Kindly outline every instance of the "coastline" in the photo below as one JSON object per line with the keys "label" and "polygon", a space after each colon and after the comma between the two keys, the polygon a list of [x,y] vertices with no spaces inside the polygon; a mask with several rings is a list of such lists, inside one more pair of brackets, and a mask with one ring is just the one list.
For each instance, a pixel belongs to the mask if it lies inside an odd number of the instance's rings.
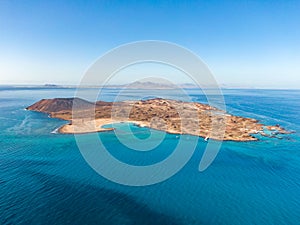
{"label": "coastline", "polygon": [[60,126],[62,127],[57,128],[58,133],[65,134],[81,134],[98,132],[102,132],[114,130],[114,128],[103,128],[103,126],[115,123],[125,123],[123,122],[133,123],[138,126],[143,127],[150,127],[149,123],[144,122],[140,121],[125,121],[109,119],[97,119],[93,120],[89,120],[78,122],[74,121],[67,124]]}
{"label": "coastline", "polygon": [[[283,128],[279,125],[269,125],[261,124],[258,120],[229,114],[223,111],[205,104],[194,102],[184,102],[159,98],[142,101],[130,101],[114,103],[114,109],[111,102],[100,102],[93,103],[77,98],[60,98],[56,99],[43,99],[26,108],[27,110],[47,113],[49,117],[61,119],[70,122],[57,128],[57,132],[63,134],[80,134],[110,131],[115,128],[103,128],[104,125],[115,123],[129,122],[141,127],[146,127],[166,132],[172,134],[184,134],[202,137],[206,140],[210,139],[222,141],[233,141],[237,142],[256,141],[260,140],[256,135],[279,138],[276,134],[287,134],[291,133]],[[73,108],[73,102],[79,105],[79,108]]]}
{"label": "coastline", "polygon": [[[146,127],[157,130],[163,131],[169,134],[188,135],[197,136],[206,139],[206,138],[218,141],[227,141],[242,142],[255,141],[259,141],[258,137],[251,136],[255,134],[260,134],[263,136],[269,136],[263,133],[263,129],[252,133],[251,132],[249,138],[243,137],[244,138],[239,137],[235,137],[229,138],[224,135],[224,137],[219,139],[220,138],[209,137],[205,135],[201,135],[201,132],[199,135],[193,134],[186,132],[178,132],[172,129],[158,129],[151,126],[151,123],[140,121],[126,120],[128,121],[122,120],[114,120],[111,118],[109,119],[103,119],[87,120],[78,122],[74,121],[67,124],[65,124],[60,127],[56,129],[56,133],[65,134],[84,134],[111,131],[115,128],[103,128],[103,126],[115,123],[132,123],[140,127]],[[274,126],[270,126],[270,130],[274,129]],[[262,129],[264,127],[261,123]],[[286,132],[286,134],[288,133],[290,132]]]}

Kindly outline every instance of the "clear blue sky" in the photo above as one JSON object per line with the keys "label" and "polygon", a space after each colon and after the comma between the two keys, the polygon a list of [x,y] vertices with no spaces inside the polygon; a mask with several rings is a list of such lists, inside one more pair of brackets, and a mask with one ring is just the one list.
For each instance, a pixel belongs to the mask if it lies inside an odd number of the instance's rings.
{"label": "clear blue sky", "polygon": [[110,49],[128,42],[153,39],[173,42],[188,48],[200,56],[211,69],[220,83],[237,86],[300,88],[300,1],[279,0],[275,1],[223,1],[93,1],[73,0],[67,1],[0,0],[0,84],[15,83],[40,84],[47,83],[70,84],[77,84],[84,72],[93,61]]}

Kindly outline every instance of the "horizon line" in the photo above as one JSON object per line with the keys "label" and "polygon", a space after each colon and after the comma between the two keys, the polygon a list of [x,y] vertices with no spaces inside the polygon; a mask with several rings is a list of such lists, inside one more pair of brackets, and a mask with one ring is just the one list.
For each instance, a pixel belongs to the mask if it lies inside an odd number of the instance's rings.
{"label": "horizon line", "polygon": [[[54,88],[68,89],[79,88],[79,85],[75,84],[25,84],[27,83],[22,84],[16,83],[18,84],[0,84],[0,87],[10,87],[23,88],[21,87],[27,88],[31,88],[29,87],[35,88],[56,89]],[[222,89],[232,89],[255,90],[300,90],[300,87],[258,87],[240,86],[220,85],[219,88]],[[111,88],[118,89],[118,86],[122,87],[128,84],[110,84],[108,85],[103,86],[91,85],[82,85],[81,88],[93,89],[98,88]],[[200,89],[214,89],[214,87],[196,88],[198,87],[192,88],[183,87],[183,89],[191,89],[195,90]],[[166,88],[157,88],[158,91],[159,90],[169,90]],[[193,83],[179,83],[181,84],[176,84],[178,85],[191,84]],[[130,88],[132,89],[139,90],[137,89],[143,90],[143,88]],[[155,90],[156,88],[147,88],[149,89],[144,89],[147,90]]]}

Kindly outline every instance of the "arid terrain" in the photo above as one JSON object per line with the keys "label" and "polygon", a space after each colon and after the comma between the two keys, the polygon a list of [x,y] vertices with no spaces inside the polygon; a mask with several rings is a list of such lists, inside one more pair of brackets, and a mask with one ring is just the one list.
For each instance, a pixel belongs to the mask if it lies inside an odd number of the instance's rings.
{"label": "arid terrain", "polygon": [[28,110],[35,111],[49,114],[53,118],[59,118],[70,122],[58,129],[60,133],[82,133],[97,132],[109,130],[113,128],[103,128],[102,126],[108,124],[118,122],[131,122],[140,126],[144,126],[176,134],[185,134],[196,135],[208,139],[238,141],[252,141],[259,140],[252,134],[260,134],[263,136],[270,136],[275,137],[279,133],[283,134],[290,133],[278,125],[265,125],[254,119],[231,115],[223,111],[205,104],[190,102],[185,102],[158,98],[146,100],[115,102],[109,102],[99,101],[93,103],[77,98],[58,98],[54,99],[43,99],[26,108]]}

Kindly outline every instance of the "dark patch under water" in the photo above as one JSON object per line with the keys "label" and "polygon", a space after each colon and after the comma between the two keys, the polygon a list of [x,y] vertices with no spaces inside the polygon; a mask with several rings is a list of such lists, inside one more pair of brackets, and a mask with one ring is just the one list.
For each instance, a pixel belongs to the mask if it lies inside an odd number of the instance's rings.
{"label": "dark patch under water", "polygon": [[[42,174],[32,174],[31,176],[36,179],[41,186],[37,191],[32,191],[31,195],[17,196],[20,198],[14,203],[22,207],[14,207],[14,215],[11,215],[11,211],[4,210],[0,220],[0,224],[70,224],[75,225],[90,224],[113,225],[111,224],[134,225],[138,225],[142,224],[147,225],[159,224],[164,225],[170,224],[175,225],[181,225],[180,221],[174,219],[152,209],[143,204],[139,203],[129,196],[119,192],[97,187],[93,185],[86,184],[82,184],[69,180],[64,179],[57,176],[53,176]],[[30,202],[30,205],[26,204]]]}

